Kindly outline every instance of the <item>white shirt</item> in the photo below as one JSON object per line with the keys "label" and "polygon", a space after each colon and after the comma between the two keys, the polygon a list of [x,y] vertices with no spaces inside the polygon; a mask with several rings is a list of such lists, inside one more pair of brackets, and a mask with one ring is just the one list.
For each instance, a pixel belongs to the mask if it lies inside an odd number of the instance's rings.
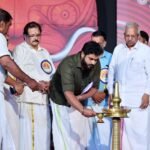
{"label": "white shirt", "polygon": [[[10,55],[10,51],[9,53],[7,46],[7,41],[5,37],[1,32],[0,34],[0,57],[7,55]],[[1,65],[0,66],[0,91],[3,92],[3,87],[6,75],[6,71],[3,69]]]}
{"label": "white shirt", "polygon": [[[33,49],[32,47],[25,42],[23,42],[14,49],[13,53],[13,57],[15,61],[22,70],[29,76],[37,81],[42,81],[40,80],[46,81],[50,81],[55,71],[55,68],[50,55],[46,49],[39,47],[38,50]],[[46,98],[47,94],[43,94],[37,91],[33,92],[32,91],[29,87],[25,86],[23,94],[20,96],[19,100],[24,102],[28,102],[42,104],[46,104]]]}
{"label": "white shirt", "polygon": [[114,93],[113,92],[113,84],[114,80],[119,82],[119,86],[120,96],[122,100],[122,105],[125,106],[135,107],[139,107],[141,103],[141,99],[144,93],[146,93],[150,95],[150,47],[138,41],[135,46],[130,49],[127,46],[123,44],[119,44],[115,49],[112,58],[109,68],[108,81],[108,89],[110,94]]}

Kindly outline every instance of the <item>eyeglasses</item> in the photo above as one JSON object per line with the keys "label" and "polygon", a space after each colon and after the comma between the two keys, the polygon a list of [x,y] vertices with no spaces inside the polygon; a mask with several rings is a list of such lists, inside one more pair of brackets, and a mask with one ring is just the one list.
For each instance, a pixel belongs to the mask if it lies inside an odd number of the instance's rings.
{"label": "eyeglasses", "polygon": [[27,35],[27,37],[32,38],[36,37],[39,38],[41,37],[41,34],[37,34],[33,35]]}

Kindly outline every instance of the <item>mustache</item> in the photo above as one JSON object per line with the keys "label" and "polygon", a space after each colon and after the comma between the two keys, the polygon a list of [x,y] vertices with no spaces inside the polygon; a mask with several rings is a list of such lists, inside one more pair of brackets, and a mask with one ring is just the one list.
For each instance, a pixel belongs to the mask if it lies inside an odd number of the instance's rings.
{"label": "mustache", "polygon": [[39,44],[39,40],[35,40],[32,42],[38,42]]}
{"label": "mustache", "polygon": [[94,68],[94,65],[87,65],[88,69],[90,69]]}

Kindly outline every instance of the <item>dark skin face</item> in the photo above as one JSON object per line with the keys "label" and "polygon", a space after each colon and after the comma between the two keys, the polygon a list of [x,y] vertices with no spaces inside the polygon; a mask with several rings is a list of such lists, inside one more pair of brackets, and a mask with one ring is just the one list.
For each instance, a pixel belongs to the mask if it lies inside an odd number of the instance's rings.
{"label": "dark skin face", "polygon": [[106,42],[103,36],[92,36],[91,40],[99,44],[102,48],[103,50],[105,48],[106,44]]}
{"label": "dark skin face", "polygon": [[9,29],[12,24],[12,23],[11,19],[9,22],[0,21],[0,33],[4,34],[6,36],[8,33]]}
{"label": "dark skin face", "polygon": [[34,49],[37,50],[40,42],[41,40],[41,33],[39,29],[37,28],[29,28],[28,31],[28,36],[27,34],[25,39],[28,44]]}
{"label": "dark skin face", "polygon": [[91,54],[85,55],[82,51],[81,58],[81,62],[83,69],[87,70],[91,70],[97,62],[99,59],[99,54],[97,57],[95,54]]}

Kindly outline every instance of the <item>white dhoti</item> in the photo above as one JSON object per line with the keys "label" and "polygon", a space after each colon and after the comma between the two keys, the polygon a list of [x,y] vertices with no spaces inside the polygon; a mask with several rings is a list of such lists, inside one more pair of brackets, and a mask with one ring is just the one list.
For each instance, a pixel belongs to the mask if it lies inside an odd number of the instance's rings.
{"label": "white dhoti", "polygon": [[4,88],[5,94],[5,105],[6,115],[7,121],[9,125],[11,134],[13,141],[16,150],[19,150],[19,119],[18,104],[17,104],[15,96],[14,96],[9,92],[9,88],[4,87],[6,88]]}
{"label": "white dhoti", "polygon": [[50,138],[51,128],[50,111],[50,107],[47,105],[36,104],[24,103],[19,103],[20,115],[20,150],[50,150]]}
{"label": "white dhoti", "polygon": [[125,118],[123,121],[122,141],[122,150],[150,150],[150,106],[146,109],[132,109],[130,113],[128,114],[129,118]]}
{"label": "white dhoti", "polygon": [[53,116],[52,126],[53,136],[54,146],[55,150],[83,150],[88,149],[90,142],[91,132],[88,118],[85,117],[78,112],[78,111],[71,107],[61,106],[63,105],[58,105],[51,101],[52,110]]}
{"label": "white dhoti", "polygon": [[5,110],[6,104],[4,98],[4,94],[0,92],[0,149],[3,150],[16,150],[12,136],[9,123],[8,124],[8,119],[10,119],[6,117],[6,108]]}

